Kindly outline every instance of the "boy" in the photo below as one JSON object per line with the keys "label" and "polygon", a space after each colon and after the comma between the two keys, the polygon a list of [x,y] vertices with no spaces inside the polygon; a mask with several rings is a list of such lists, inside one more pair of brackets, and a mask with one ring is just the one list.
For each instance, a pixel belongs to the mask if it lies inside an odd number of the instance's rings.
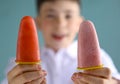
{"label": "boy", "polygon": [[[92,74],[86,74],[81,72],[77,73],[73,73],[76,72],[77,60],[77,41],[73,42],[75,37],[78,32],[80,24],[83,20],[81,15],[80,14],[80,8],[79,0],[37,0],[37,7],[38,15],[36,18],[36,22],[44,38],[45,46],[45,47],[41,49],[41,54],[42,66],[36,65],[17,65],[9,71],[8,75],[7,76],[8,84],[72,84],[74,81],[74,84],[117,84],[119,83],[118,78],[119,75],[111,60],[107,54],[102,50],[101,49],[101,54],[103,62],[104,65],[110,68],[111,69],[106,68],[88,71]],[[112,72],[112,77],[111,74],[110,69]],[[71,77],[72,75],[72,79],[71,81]],[[43,68],[44,70],[41,69]]]}

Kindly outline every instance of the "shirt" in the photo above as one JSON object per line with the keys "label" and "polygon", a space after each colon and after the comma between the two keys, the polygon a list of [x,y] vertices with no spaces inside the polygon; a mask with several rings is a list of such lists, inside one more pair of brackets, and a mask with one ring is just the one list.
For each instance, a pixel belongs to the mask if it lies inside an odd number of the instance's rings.
{"label": "shirt", "polygon": [[[72,74],[77,71],[77,41],[76,41],[72,43],[69,47],[61,49],[56,53],[51,49],[49,48],[44,47],[42,48],[40,54],[41,52],[41,56],[40,57],[42,61],[41,60],[41,65],[43,69],[47,71],[47,77],[46,75],[47,80],[47,84],[73,84],[72,80],[71,79]],[[107,67],[111,69],[112,75],[114,77],[118,79],[120,79],[120,75],[117,70],[109,55],[102,49],[101,50],[101,56],[102,62],[105,68],[106,67]],[[6,75],[8,71],[9,71],[16,65],[14,60],[16,59],[14,58],[12,59],[11,59],[9,64],[6,70]],[[1,84],[8,84],[7,81],[6,77],[2,82]]]}

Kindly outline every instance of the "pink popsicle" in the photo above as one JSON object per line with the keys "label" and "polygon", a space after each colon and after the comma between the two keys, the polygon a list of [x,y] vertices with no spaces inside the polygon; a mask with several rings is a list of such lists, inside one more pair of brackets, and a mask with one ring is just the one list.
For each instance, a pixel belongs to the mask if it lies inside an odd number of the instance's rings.
{"label": "pink popsicle", "polygon": [[78,70],[87,70],[91,69],[102,68],[102,64],[100,56],[100,48],[97,35],[94,25],[91,21],[83,21],[81,24],[78,36]]}

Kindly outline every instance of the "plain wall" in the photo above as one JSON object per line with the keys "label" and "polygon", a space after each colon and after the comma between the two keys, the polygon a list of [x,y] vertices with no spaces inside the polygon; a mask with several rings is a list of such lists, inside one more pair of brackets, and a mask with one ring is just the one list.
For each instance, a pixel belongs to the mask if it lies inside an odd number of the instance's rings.
{"label": "plain wall", "polygon": [[[119,46],[120,40],[120,0],[82,0],[82,13],[85,18],[93,21],[96,27],[96,31],[97,30],[100,43],[101,47],[105,49],[110,55],[119,71],[120,71],[120,66],[119,68],[120,60],[120,44]],[[0,0],[0,58],[0,70],[1,72],[0,77],[0,81],[5,77],[4,72],[10,58],[16,56],[16,47],[17,37],[19,26],[20,20],[23,16],[28,15],[35,17],[36,15],[35,3],[34,1],[36,0]],[[40,32],[39,33],[39,39],[42,46],[43,42]]]}

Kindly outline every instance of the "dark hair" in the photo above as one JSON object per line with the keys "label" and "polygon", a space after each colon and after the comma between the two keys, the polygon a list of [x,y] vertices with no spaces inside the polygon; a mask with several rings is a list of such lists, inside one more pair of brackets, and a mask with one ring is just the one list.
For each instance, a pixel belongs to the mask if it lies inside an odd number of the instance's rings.
{"label": "dark hair", "polygon": [[[48,1],[58,1],[56,0],[36,0],[36,6],[37,12],[38,14],[40,9],[42,5],[42,4]],[[74,1],[78,3],[81,8],[81,0],[72,0],[70,1]]]}

